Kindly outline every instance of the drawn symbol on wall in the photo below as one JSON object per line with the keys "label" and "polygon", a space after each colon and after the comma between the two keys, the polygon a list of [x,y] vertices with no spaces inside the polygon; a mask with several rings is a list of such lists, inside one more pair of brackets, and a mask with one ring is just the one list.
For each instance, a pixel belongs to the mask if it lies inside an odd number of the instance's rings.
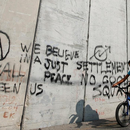
{"label": "drawn symbol on wall", "polygon": [[7,56],[9,52],[10,48],[10,41],[9,37],[5,32],[1,31],[0,32],[0,61],[4,60]]}
{"label": "drawn symbol on wall", "polygon": [[91,58],[90,56],[90,60],[94,57],[99,61],[106,61],[106,60],[108,57],[108,52],[107,52],[108,50],[110,54],[111,52],[111,47],[109,46],[105,46],[105,49],[101,44],[100,46],[96,46],[94,52],[94,54]]}

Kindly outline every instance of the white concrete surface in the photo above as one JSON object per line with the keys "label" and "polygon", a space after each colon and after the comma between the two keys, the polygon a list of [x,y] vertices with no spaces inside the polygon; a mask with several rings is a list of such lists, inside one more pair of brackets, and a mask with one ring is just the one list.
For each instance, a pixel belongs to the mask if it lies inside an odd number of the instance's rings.
{"label": "white concrete surface", "polygon": [[0,129],[2,130],[13,129],[15,130],[20,129],[21,118],[23,113],[23,109],[25,96],[25,93],[27,85],[28,74],[31,57],[32,48],[37,17],[38,5],[39,1],[37,0],[0,0]]}
{"label": "white concrete surface", "polygon": [[[111,88],[111,84],[120,80],[123,76],[127,74],[127,60],[130,59],[129,53],[130,47],[129,43],[130,41],[130,20],[129,16],[130,12],[130,2],[127,0],[127,12],[126,11],[126,1],[122,0],[40,0],[0,0],[0,121],[0,129],[19,130],[21,125],[21,129],[27,130],[32,129],[37,129],[52,126],[72,123],[84,121],[114,117],[117,104],[123,100],[124,96],[115,89]],[[127,13],[128,19],[126,16]],[[24,105],[25,98],[26,100]]]}
{"label": "white concrete surface", "polygon": [[[123,0],[92,0],[91,3],[90,24],[89,36],[88,55],[88,61],[92,64],[89,64],[88,69],[88,82],[86,90],[86,97],[85,101],[86,105],[85,118],[86,121],[89,120],[100,118],[100,119],[108,117],[108,118],[114,116],[115,114],[115,109],[117,105],[118,102],[120,101],[117,96],[117,89],[111,88],[111,84],[120,80],[120,75],[121,77],[127,74],[127,64],[125,64],[127,59],[126,42],[126,2]],[[90,114],[89,110],[93,111]]]}
{"label": "white concrete surface", "polygon": [[[77,70],[76,61],[86,61],[86,50],[87,44],[86,42],[88,26],[88,1],[80,0],[73,1],[67,0],[62,1],[60,0],[56,0],[52,2],[51,0],[44,0],[41,4],[40,16],[39,16],[37,33],[36,38],[33,59],[31,71],[29,87],[28,92],[28,96],[27,105],[25,113],[24,129],[34,128],[41,127],[39,128],[55,125],[61,124],[72,123],[77,120],[82,122],[83,106],[84,90],[84,86],[80,82],[81,78],[82,70]],[[76,106],[78,102],[78,106]]]}

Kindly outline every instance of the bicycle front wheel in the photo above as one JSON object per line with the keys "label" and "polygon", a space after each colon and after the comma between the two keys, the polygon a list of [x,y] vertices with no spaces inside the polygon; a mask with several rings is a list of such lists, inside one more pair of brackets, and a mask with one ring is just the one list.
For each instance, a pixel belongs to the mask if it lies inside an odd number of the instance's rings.
{"label": "bicycle front wheel", "polygon": [[[120,126],[125,127],[129,125],[130,122],[129,118],[130,120],[129,115],[130,115],[129,111],[130,113],[129,108],[127,109],[128,105],[127,102],[123,102],[119,104],[116,109],[116,119],[118,123]],[[126,111],[128,110],[128,112]]]}

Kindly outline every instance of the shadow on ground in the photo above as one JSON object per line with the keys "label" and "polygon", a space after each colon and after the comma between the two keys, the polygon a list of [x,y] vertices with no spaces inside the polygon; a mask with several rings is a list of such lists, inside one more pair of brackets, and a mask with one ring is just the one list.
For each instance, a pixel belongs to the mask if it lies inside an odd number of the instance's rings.
{"label": "shadow on ground", "polygon": [[113,130],[123,128],[119,125],[118,124],[115,118],[107,119],[99,119],[99,115],[98,115],[97,111],[93,110],[93,109],[88,103],[85,107],[85,112],[83,116],[83,108],[84,100],[81,100],[77,102],[76,109],[76,114],[72,114],[69,118],[70,120],[69,124],[75,123],[77,126],[74,128],[83,128],[87,127],[85,128],[100,129],[110,129],[108,130],[112,129]]}
{"label": "shadow on ground", "polygon": [[116,119],[109,119],[111,120],[107,119],[109,120],[104,119],[100,119],[100,120],[88,122],[86,125],[87,127],[87,125],[92,127],[90,128],[100,129],[104,129],[102,130],[107,129],[111,129],[115,130],[117,128],[118,129],[122,127],[119,125],[118,124],[116,121]]}

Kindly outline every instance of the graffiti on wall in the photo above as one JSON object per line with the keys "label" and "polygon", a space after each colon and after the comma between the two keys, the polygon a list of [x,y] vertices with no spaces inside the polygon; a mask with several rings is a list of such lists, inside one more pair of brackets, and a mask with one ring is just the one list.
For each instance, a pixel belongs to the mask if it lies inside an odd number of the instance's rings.
{"label": "graffiti on wall", "polygon": [[8,35],[4,32],[0,30],[0,61],[4,60],[7,56],[10,50],[10,39]]}
{"label": "graffiti on wall", "polygon": [[22,65],[18,65],[16,66],[15,62],[13,65],[9,62],[8,61],[5,65],[1,64],[0,67],[0,81],[14,81],[18,82],[21,81],[22,83],[23,80],[24,75],[25,77],[26,72],[23,71]]}
{"label": "graffiti on wall", "polygon": [[90,61],[93,57],[94,58],[97,60],[103,62],[101,61],[106,61],[108,57],[108,53],[111,53],[111,46],[107,46],[103,47],[102,45],[98,45],[100,46],[96,46],[94,50],[94,55],[89,58]]}
{"label": "graffiti on wall", "polygon": [[[44,74],[44,81],[50,80],[50,82],[55,83],[59,82],[61,84],[65,84],[69,85],[72,84],[71,79],[71,74],[65,74],[65,71],[64,71],[67,66],[69,66],[68,60],[71,60],[79,58],[79,51],[75,51],[71,52],[70,51],[65,49],[66,50],[61,50],[60,48],[51,46],[52,45],[47,45],[46,48],[46,54],[47,58],[45,58],[45,61],[44,66],[46,70]],[[48,57],[51,56],[61,59],[59,58],[65,59],[63,60],[53,60]],[[55,73],[53,73],[49,70],[55,70]]]}
{"label": "graffiti on wall", "polygon": [[10,38],[8,34],[2,31],[0,31],[0,62],[1,60],[0,67],[0,91],[1,95],[0,98],[0,102],[2,106],[3,114],[3,118],[7,119],[11,119],[15,118],[15,115],[18,110],[18,106],[19,104],[17,99],[16,96],[18,96],[21,90],[21,87],[24,82],[25,82],[26,69],[27,68],[23,67],[23,63],[26,64],[28,64],[30,60],[30,56],[29,53],[31,46],[31,42],[28,46],[24,44],[23,43],[19,44],[21,49],[21,55],[18,57],[20,57],[19,62],[6,61],[10,53],[11,48],[10,50],[11,43]]}
{"label": "graffiti on wall", "polygon": [[28,53],[31,47],[31,42],[30,45],[28,47],[22,43],[21,44],[21,48],[22,52],[20,60],[20,63],[29,63],[31,58],[30,54],[29,56]]}
{"label": "graffiti on wall", "polygon": [[42,86],[44,85],[36,83],[35,84],[31,84],[30,89],[30,94],[32,95],[36,95],[37,96],[43,93],[43,89]]}
{"label": "graffiti on wall", "polygon": [[[36,43],[35,42],[34,53],[34,59],[33,63],[36,64],[43,65],[45,70],[44,73],[43,81],[46,82],[56,83],[61,84],[72,85],[72,81],[71,80],[72,76],[70,72],[70,74],[66,74],[65,69],[69,66],[69,62],[67,61],[72,61],[74,59],[78,59],[79,57],[79,51],[70,51],[66,49],[63,49],[63,50],[55,46],[47,45],[46,44],[44,63],[42,63],[40,57],[39,58],[40,52],[40,44]],[[35,83],[30,85],[30,94],[33,95],[37,96],[43,93],[43,87],[42,89],[43,84]]]}
{"label": "graffiti on wall", "polygon": [[[79,61],[80,56],[79,54],[79,50],[70,51],[66,49],[61,49],[55,46],[50,45],[46,45],[44,61],[44,63],[42,63],[40,57],[39,59],[40,51],[40,44],[36,43],[35,42],[35,46],[34,53],[35,53],[34,60],[34,64],[38,63],[38,64],[43,66],[45,70],[44,72],[43,81],[45,82],[56,83],[61,84],[72,85],[73,83],[71,79],[76,75],[77,71],[83,72],[81,73],[80,74],[79,82],[83,85],[88,85],[93,86],[93,97],[95,101],[99,100],[98,97],[102,96],[107,97],[109,98],[114,96],[115,95],[122,94],[121,90],[115,91],[115,88],[112,88],[111,85],[116,82],[123,78],[123,73],[126,72],[127,64],[126,62],[122,62],[114,61],[110,60],[109,56],[111,53],[111,46],[106,46],[99,45],[94,48],[93,55],[90,56],[89,61]],[[32,95],[36,95],[37,96],[43,93],[43,84],[42,84],[34,83],[36,84],[31,84],[30,90],[30,94]],[[69,63],[76,58],[76,62],[72,62],[76,64],[76,68],[73,68],[74,72],[74,74],[70,72],[69,74],[66,74],[66,68],[70,67]],[[126,84],[126,83],[127,82],[123,83]]]}
{"label": "graffiti on wall", "polygon": [[42,64],[40,58],[39,59],[40,51],[40,44],[36,43],[35,42],[34,51],[35,56],[36,55],[34,59],[34,64],[37,63],[39,63],[41,65]]}
{"label": "graffiti on wall", "polygon": [[[30,94],[33,95],[37,96],[43,93],[43,87],[42,89],[43,84],[35,83],[33,84],[31,84],[30,89]],[[34,58],[34,62],[32,63],[42,65],[42,63],[40,57],[39,58],[40,52],[40,44],[36,43],[35,42],[34,49],[34,55],[35,53]]]}
{"label": "graffiti on wall", "polygon": [[[89,85],[93,86],[93,90],[95,94],[94,93],[93,98],[96,98],[102,95],[102,96],[106,96],[109,98],[114,96],[115,92],[115,88],[111,88],[112,84],[122,79],[123,77],[123,72],[126,72],[127,64],[126,62],[122,62],[112,61],[109,59],[108,58],[110,52],[111,54],[111,46],[106,46],[98,45],[100,46],[96,46],[94,50],[94,54],[89,58],[89,61],[78,61],[77,64],[77,69],[79,70],[83,69],[82,70],[86,72],[83,75],[82,73],[81,84]],[[117,96],[120,93],[122,96],[122,93],[119,89],[116,93]],[[91,62],[92,59],[94,59],[94,62]],[[125,85],[125,82],[124,83]]]}
{"label": "graffiti on wall", "polygon": [[2,108],[3,111],[4,109],[3,118],[12,119],[14,118],[16,113],[18,109],[18,105],[16,101],[16,96],[5,95],[1,95],[3,96],[0,96],[0,101],[4,102],[3,103]]}

